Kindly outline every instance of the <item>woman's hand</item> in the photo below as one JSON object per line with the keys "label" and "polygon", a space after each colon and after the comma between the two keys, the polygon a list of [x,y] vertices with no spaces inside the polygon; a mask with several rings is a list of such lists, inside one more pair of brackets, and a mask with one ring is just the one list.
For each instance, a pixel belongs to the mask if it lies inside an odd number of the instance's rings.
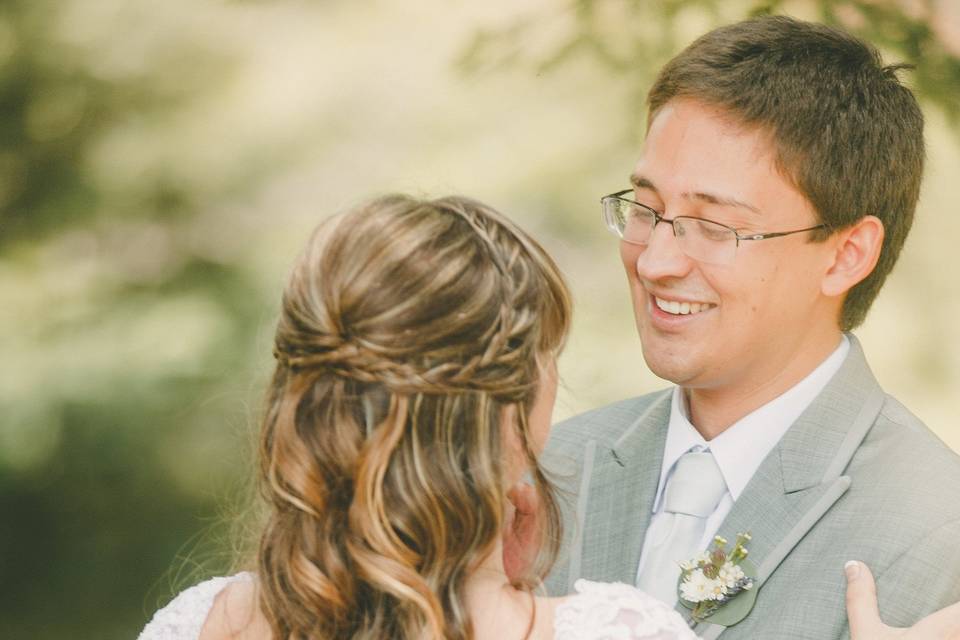
{"label": "woman's hand", "polygon": [[847,585],[846,604],[852,640],[960,640],[960,602],[949,606],[924,618],[911,627],[906,629],[889,627],[882,622],[878,608],[875,581],[868,567],[861,562],[851,561],[846,564]]}

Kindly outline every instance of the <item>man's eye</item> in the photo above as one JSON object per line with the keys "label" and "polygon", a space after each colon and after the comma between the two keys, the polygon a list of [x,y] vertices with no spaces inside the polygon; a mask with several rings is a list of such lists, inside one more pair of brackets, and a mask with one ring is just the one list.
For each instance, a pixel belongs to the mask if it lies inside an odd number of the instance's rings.
{"label": "man's eye", "polygon": [[722,241],[732,236],[731,230],[718,224],[710,222],[703,221],[698,223],[698,232],[706,238],[712,240]]}

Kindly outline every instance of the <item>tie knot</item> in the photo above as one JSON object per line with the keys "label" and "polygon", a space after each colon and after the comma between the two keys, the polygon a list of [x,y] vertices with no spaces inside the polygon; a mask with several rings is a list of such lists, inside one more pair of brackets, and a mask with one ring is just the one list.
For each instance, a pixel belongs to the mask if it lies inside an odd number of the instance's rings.
{"label": "tie knot", "polygon": [[704,518],[712,514],[726,491],[726,484],[713,456],[709,451],[686,453],[679,459],[672,475],[666,486],[664,498],[664,510],[673,513],[680,513]]}

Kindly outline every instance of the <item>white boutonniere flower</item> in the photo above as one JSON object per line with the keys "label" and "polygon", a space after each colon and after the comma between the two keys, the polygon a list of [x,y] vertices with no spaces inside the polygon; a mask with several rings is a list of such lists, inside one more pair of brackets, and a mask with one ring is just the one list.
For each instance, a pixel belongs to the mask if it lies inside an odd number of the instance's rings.
{"label": "white boutonniere flower", "polygon": [[748,553],[746,545],[751,539],[749,533],[738,534],[734,549],[728,554],[726,550],[727,541],[720,536],[714,537],[713,548],[679,564],[682,570],[678,587],[681,604],[692,610],[692,617],[699,622],[711,617],[711,621],[728,627],[743,619],[752,607],[756,596],[754,588],[756,575],[755,569],[747,559]]}

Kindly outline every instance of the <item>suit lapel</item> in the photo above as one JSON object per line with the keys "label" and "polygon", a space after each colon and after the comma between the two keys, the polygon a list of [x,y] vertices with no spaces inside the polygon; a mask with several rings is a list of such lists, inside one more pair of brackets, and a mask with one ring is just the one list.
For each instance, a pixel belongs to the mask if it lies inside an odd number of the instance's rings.
{"label": "suit lapel", "polygon": [[612,444],[598,445],[587,491],[582,491],[580,497],[587,501],[583,509],[584,517],[581,521],[583,532],[580,548],[585,569],[582,576],[590,579],[634,584],[644,537],[652,516],[652,506],[658,483],[669,418],[671,390],[657,396],[645,411]]}
{"label": "suit lapel", "polygon": [[[879,413],[884,400],[884,394],[869,369],[858,341],[850,335],[851,349],[842,367],[823,391],[791,427],[761,465],[721,526],[718,534],[731,541],[740,532],[750,532],[753,538],[749,546],[750,558],[758,570],[757,588],[762,588],[763,584],[805,535],[849,488],[852,479],[842,474]],[[702,623],[694,629],[703,637],[717,638],[724,627]]]}

